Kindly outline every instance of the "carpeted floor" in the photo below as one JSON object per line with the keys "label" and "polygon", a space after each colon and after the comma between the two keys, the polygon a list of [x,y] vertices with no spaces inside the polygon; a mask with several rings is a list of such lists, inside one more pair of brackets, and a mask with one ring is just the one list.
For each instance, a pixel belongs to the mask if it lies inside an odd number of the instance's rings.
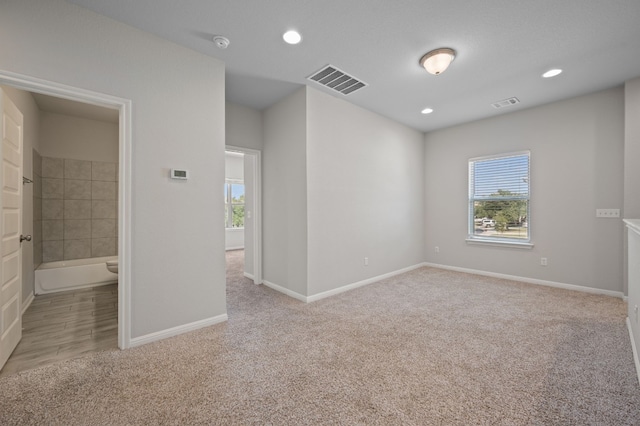
{"label": "carpeted floor", "polygon": [[242,278],[242,252],[229,252],[228,289],[229,322],[126,351],[108,351],[0,378],[0,424],[118,425],[123,424],[307,425],[316,424],[381,425],[640,425],[640,392],[625,322],[626,305],[618,299],[464,274],[426,267],[307,305]]}

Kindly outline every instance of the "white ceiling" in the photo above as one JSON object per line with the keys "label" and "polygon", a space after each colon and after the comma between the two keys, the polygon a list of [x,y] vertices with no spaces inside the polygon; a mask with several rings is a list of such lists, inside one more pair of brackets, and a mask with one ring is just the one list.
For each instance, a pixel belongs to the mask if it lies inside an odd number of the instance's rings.
{"label": "white ceiling", "polygon": [[[370,85],[348,96],[337,96],[422,131],[428,131],[613,87],[640,75],[640,0],[486,0],[480,1],[458,0],[184,0],[67,0],[117,20],[224,61],[227,69],[226,90],[229,101],[260,109],[267,107],[307,83],[306,77],[327,64],[331,64]],[[450,46],[458,52],[457,58],[445,73],[437,77],[427,74],[417,63],[428,50]],[[296,29],[302,34],[303,42],[295,46],[286,45],[280,36],[288,29]],[[499,110],[492,108],[491,103],[510,97],[519,97],[520,104]],[[213,35],[224,35],[232,41],[226,50],[219,50],[212,41]],[[541,79],[542,72],[555,67],[565,70],[560,76],[550,79]],[[419,114],[426,106],[436,111],[429,115]]]}

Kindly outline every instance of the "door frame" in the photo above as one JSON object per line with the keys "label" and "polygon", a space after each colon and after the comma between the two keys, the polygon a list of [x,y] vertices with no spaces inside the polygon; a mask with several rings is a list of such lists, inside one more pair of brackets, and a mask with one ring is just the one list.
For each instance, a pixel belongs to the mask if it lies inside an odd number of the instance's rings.
{"label": "door frame", "polygon": [[241,152],[246,155],[252,156],[255,158],[253,170],[254,181],[252,182],[254,187],[253,200],[253,212],[252,219],[254,232],[253,233],[253,280],[255,284],[262,284],[262,193],[261,157],[261,151],[253,149],[230,145],[225,145],[225,151],[230,151]]}
{"label": "door frame", "polygon": [[117,110],[119,111],[119,161],[118,204],[118,256],[119,260],[118,275],[118,346],[121,350],[131,347],[131,233],[132,215],[131,211],[132,197],[132,106],[131,100],[61,84],[11,72],[0,69],[0,84],[14,87],[23,90]]}

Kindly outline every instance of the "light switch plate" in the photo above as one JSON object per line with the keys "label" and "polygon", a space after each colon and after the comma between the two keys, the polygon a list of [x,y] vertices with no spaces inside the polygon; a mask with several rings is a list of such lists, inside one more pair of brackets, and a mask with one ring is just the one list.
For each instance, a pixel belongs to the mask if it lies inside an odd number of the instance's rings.
{"label": "light switch plate", "polygon": [[619,218],[620,216],[620,209],[596,209],[596,217],[601,218]]}

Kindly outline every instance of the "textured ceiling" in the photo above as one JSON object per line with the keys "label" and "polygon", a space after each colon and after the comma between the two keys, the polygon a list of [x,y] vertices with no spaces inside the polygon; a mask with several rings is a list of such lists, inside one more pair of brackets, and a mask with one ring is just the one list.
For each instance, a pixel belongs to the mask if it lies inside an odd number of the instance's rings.
{"label": "textured ceiling", "polygon": [[[518,110],[615,86],[640,75],[640,0],[486,0],[475,2],[464,0],[271,0],[267,1],[245,0],[68,0],[74,3],[163,38],[224,61],[227,68],[227,100],[262,110],[307,83],[330,94],[329,90],[312,84],[305,78],[330,63],[370,85],[348,96],[336,96],[420,130],[427,131]],[[428,74],[418,65],[419,58],[428,51],[440,47],[451,47],[459,53],[446,73],[436,77]],[[303,36],[302,44],[294,46],[286,45],[280,36],[288,29],[297,29]],[[495,110],[491,103],[515,96],[522,102],[511,107]],[[211,40],[217,33],[228,37],[232,44],[225,50],[218,49]],[[541,79],[542,72],[555,67],[562,68],[564,73],[552,79]],[[426,106],[436,111],[429,115],[419,114]]]}

